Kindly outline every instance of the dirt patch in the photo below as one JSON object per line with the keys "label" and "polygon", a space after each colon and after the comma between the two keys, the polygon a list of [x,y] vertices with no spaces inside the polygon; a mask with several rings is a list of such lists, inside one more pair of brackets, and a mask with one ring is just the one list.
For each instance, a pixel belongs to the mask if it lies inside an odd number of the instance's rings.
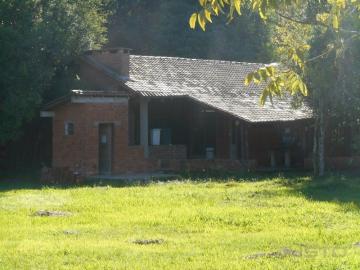
{"label": "dirt patch", "polygon": [[69,212],[63,211],[58,211],[42,210],[38,210],[40,211],[36,211],[33,215],[35,216],[50,217],[48,216],[63,217],[69,216],[73,215]]}
{"label": "dirt patch", "polygon": [[359,247],[360,249],[360,242],[356,242],[353,244],[355,247]]}
{"label": "dirt patch", "polygon": [[67,235],[76,235],[80,233],[76,230],[64,230],[63,233]]}
{"label": "dirt patch", "polygon": [[132,242],[135,244],[142,245],[161,244],[165,241],[162,239],[138,239]]}
{"label": "dirt patch", "polygon": [[298,257],[301,256],[301,252],[287,248],[280,249],[282,250],[271,252],[263,252],[252,254],[244,257],[247,259],[270,258],[281,258],[285,257],[292,256]]}

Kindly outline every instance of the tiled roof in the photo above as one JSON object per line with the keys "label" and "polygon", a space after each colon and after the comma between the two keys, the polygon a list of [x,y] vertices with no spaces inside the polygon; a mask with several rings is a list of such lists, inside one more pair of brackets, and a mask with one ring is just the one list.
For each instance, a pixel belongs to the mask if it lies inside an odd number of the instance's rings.
{"label": "tiled roof", "polygon": [[130,80],[126,82],[126,85],[143,96],[186,96],[217,109],[228,113],[249,122],[257,122],[290,121],[311,118],[312,114],[310,108],[305,105],[299,109],[294,109],[291,105],[291,98],[289,97],[282,99],[274,98],[273,104],[268,103],[264,106],[260,106],[259,99],[262,87],[257,85],[251,85],[245,88],[244,79],[248,73],[264,65],[264,64],[227,61],[192,59],[168,57],[144,56],[130,55]]}

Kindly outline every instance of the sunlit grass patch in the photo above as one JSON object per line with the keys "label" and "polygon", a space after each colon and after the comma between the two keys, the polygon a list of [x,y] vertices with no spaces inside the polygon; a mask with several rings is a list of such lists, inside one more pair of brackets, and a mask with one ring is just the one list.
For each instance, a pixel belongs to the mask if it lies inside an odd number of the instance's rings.
{"label": "sunlit grass patch", "polygon": [[[154,182],[146,184],[123,186],[115,182],[102,185],[89,184],[81,187],[40,187],[12,188],[8,183],[2,192],[0,188],[0,269],[225,269],[360,269],[360,246],[355,244],[360,242],[360,183],[357,177],[333,178],[319,181],[306,177],[265,176],[261,178],[255,177],[202,178],[198,177],[166,182]],[[38,210],[72,213],[70,215],[33,215]]]}
{"label": "sunlit grass patch", "polygon": [[25,193],[21,192],[11,191],[13,192],[7,192],[0,197],[0,208],[9,210],[24,209],[37,209],[42,207],[49,208],[60,207],[65,204],[69,200],[68,196],[61,195],[50,191],[42,190],[44,191],[34,191]]}

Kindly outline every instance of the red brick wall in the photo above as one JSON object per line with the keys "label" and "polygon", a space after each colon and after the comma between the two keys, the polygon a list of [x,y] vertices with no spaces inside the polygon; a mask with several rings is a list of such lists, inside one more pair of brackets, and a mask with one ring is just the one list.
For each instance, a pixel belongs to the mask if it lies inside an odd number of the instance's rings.
{"label": "red brick wall", "polygon": [[[186,154],[187,150],[185,145],[159,146],[150,146],[150,159],[144,159],[143,146],[129,146],[128,141],[128,102],[122,103],[99,104],[77,103],[68,103],[55,108],[55,115],[53,119],[53,167],[80,171],[82,175],[93,175],[98,174],[98,161],[99,153],[98,151],[99,139],[98,129],[99,123],[113,123],[113,159],[112,170],[113,174],[129,172],[142,172],[160,170],[168,170],[172,171],[187,170],[193,171],[213,169],[227,169],[232,170],[248,168],[256,166],[251,162],[248,164],[243,164],[237,160],[190,160],[186,159]],[[74,135],[65,135],[64,129],[66,121],[74,123]]]}
{"label": "red brick wall", "polygon": [[220,159],[209,160],[203,159],[165,159],[163,160],[158,160],[155,165],[161,170],[174,171],[207,171],[216,170],[239,171],[244,171],[255,170],[257,166],[256,160],[250,160],[242,161],[238,160]]}
{"label": "red brick wall", "polygon": [[[128,103],[98,104],[90,104],[70,103],[58,107],[55,111],[55,115],[53,121],[53,167],[68,167],[71,169],[79,168],[87,175],[98,174],[98,127],[99,123],[113,123],[113,172],[116,173],[131,171],[144,171],[152,168],[152,163],[143,159],[143,148],[140,146],[128,146]],[[65,121],[74,122],[74,135],[65,135],[64,132]]]}
{"label": "red brick wall", "polygon": [[227,170],[231,171],[244,170],[253,170],[255,169],[257,165],[255,160],[240,161],[240,160],[219,159],[209,160],[199,159],[195,159],[193,160],[187,160],[185,163],[185,169],[189,171],[193,171],[216,170]]}
{"label": "red brick wall", "polygon": [[187,149],[186,145],[159,145],[155,146],[151,146],[149,147],[150,151],[150,158],[155,159],[186,159],[187,157]]}

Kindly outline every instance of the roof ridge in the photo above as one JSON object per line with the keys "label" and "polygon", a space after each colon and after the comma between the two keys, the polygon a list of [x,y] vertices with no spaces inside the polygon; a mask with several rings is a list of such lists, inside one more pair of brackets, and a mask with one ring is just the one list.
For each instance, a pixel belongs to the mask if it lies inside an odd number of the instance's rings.
{"label": "roof ridge", "polygon": [[265,63],[257,62],[259,63],[251,62],[245,62],[230,60],[211,59],[197,58],[175,57],[177,56],[160,56],[144,55],[140,55],[130,54],[130,57],[141,58],[146,58],[165,59],[174,59],[188,61],[188,62],[193,61],[200,61],[204,62],[221,63],[237,64],[256,65],[266,65],[271,63]]}

